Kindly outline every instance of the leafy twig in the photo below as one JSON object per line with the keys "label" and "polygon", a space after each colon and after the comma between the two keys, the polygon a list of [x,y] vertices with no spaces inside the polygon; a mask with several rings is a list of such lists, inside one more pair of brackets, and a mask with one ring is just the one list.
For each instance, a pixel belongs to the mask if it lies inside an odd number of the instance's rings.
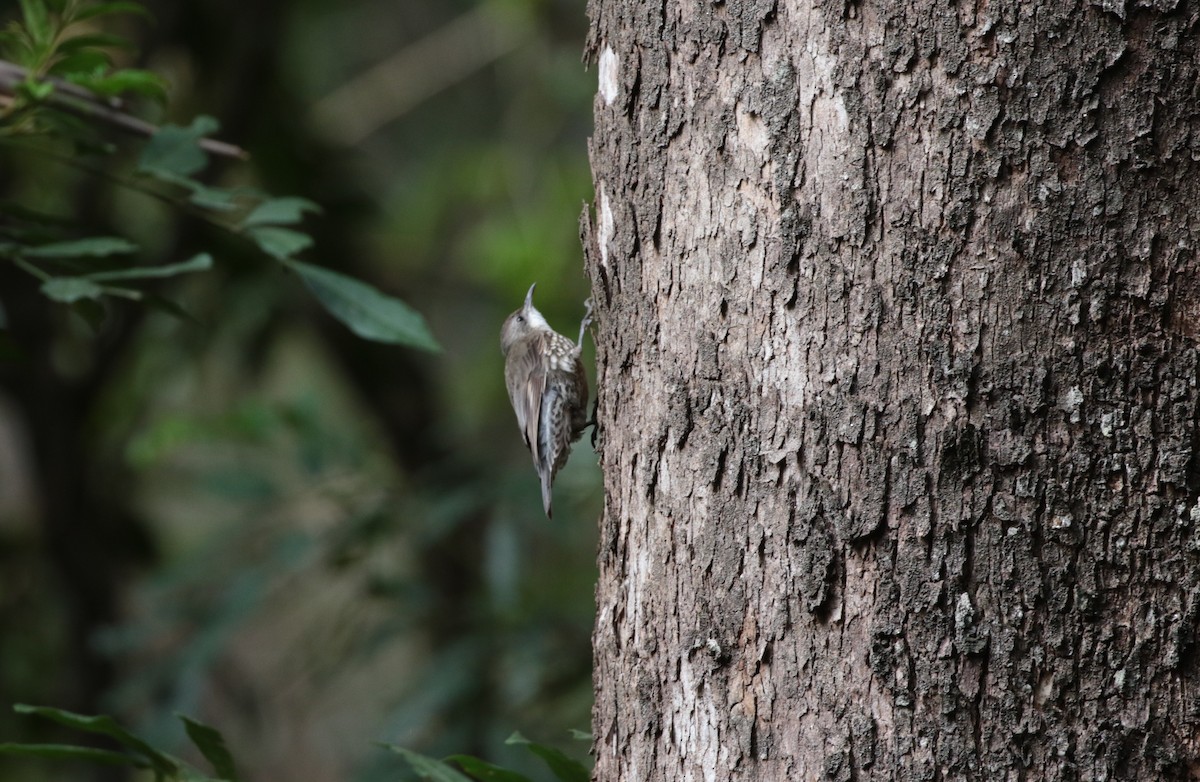
{"label": "leafy twig", "polygon": [[[54,89],[43,102],[48,105],[86,119],[99,120],[125,132],[149,138],[159,131],[158,127],[122,110],[122,103],[116,99],[107,99],[88,89],[56,77],[39,78],[31,75],[27,69],[6,60],[0,60],[0,96],[11,99],[15,97],[18,86],[29,82],[53,85]],[[244,160],[249,158],[248,152],[238,146],[215,139],[203,138],[198,140],[198,145],[207,152],[222,157]]]}

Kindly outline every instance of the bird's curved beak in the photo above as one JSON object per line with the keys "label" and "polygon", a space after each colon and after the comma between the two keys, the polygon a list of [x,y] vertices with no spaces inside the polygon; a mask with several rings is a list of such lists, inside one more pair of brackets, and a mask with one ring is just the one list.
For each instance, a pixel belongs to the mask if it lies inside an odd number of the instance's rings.
{"label": "bird's curved beak", "polygon": [[535,288],[537,283],[535,282],[530,287],[525,298],[524,307],[527,311],[533,308],[532,298],[534,293]]}

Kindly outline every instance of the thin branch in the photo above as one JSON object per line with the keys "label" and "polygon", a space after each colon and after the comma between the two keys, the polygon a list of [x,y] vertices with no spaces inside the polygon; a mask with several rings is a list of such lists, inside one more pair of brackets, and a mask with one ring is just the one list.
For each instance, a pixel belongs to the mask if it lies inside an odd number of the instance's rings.
{"label": "thin branch", "polygon": [[[50,76],[34,80],[52,83],[57,91],[72,95],[86,100],[103,101],[111,108],[119,110],[124,108],[123,102],[117,97],[105,98],[97,95],[83,87],[57,77]],[[0,90],[10,94],[15,90],[16,86],[28,79],[29,72],[23,67],[8,61],[0,60]]]}
{"label": "thin branch", "polygon": [[[55,89],[45,101],[47,105],[89,120],[97,120],[129,133],[148,138],[157,134],[158,127],[122,110],[120,101],[110,101],[85,88],[54,77],[38,80],[35,76],[35,81],[53,84]],[[24,67],[0,59],[0,98],[7,98],[10,103],[18,85],[29,79],[29,73]],[[200,148],[214,155],[243,160],[250,158],[248,152],[238,146],[214,139],[202,138],[198,143]]]}

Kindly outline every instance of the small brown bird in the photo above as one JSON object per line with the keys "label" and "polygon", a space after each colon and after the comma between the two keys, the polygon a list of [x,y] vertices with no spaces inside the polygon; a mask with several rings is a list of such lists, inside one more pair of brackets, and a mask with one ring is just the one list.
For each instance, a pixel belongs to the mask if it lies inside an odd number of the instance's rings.
{"label": "small brown bird", "polygon": [[532,302],[536,282],[527,293],[523,307],[512,313],[504,322],[501,334],[501,348],[505,358],[505,378],[507,390],[521,431],[540,479],[544,510],[548,517],[552,517],[551,487],[556,473],[567,461],[572,444],[589,424],[586,409],[589,393],[581,356],[583,334],[591,319],[591,301],[587,301],[587,312],[580,328],[577,344],[553,330]]}

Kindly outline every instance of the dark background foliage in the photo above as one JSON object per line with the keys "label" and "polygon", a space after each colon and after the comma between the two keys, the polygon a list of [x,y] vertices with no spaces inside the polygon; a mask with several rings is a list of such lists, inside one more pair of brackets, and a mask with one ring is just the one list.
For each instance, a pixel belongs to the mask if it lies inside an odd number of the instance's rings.
{"label": "dark background foliage", "polygon": [[[185,124],[202,112],[221,121],[220,137],[248,149],[250,162],[217,162],[204,175],[216,185],[245,184],[313,200],[325,210],[304,224],[316,242],[304,259],[359,277],[419,308],[443,348],[437,355],[364,341],[322,311],[294,279],[239,238],[103,177],[8,144],[0,146],[0,199],[62,216],[94,233],[131,236],[157,258],[208,250],[216,261],[211,273],[172,279],[157,289],[191,314],[183,319],[136,303],[110,302],[99,327],[37,293],[37,280],[0,261],[0,698],[112,713],[169,748],[184,738],[172,711],[191,713],[222,728],[249,779],[363,780],[404,778],[394,758],[371,746],[375,738],[438,754],[465,752],[521,764],[503,741],[514,729],[551,742],[589,721],[594,525],[600,502],[595,458],[584,444],[558,480],[554,522],[542,518],[535,480],[504,393],[497,326],[536,280],[539,304],[553,325],[573,334],[587,293],[579,259],[578,216],[590,189],[585,150],[593,85],[578,59],[585,24],[582,3],[563,0],[214,2],[147,4],[152,20],[124,16],[115,25],[139,46],[128,62],[161,73],[171,85],[167,109],[146,108],[149,118]],[[4,759],[4,779],[83,779],[97,772]],[[39,741],[57,733],[0,709],[0,736]],[[129,166],[123,150],[108,165]]]}

